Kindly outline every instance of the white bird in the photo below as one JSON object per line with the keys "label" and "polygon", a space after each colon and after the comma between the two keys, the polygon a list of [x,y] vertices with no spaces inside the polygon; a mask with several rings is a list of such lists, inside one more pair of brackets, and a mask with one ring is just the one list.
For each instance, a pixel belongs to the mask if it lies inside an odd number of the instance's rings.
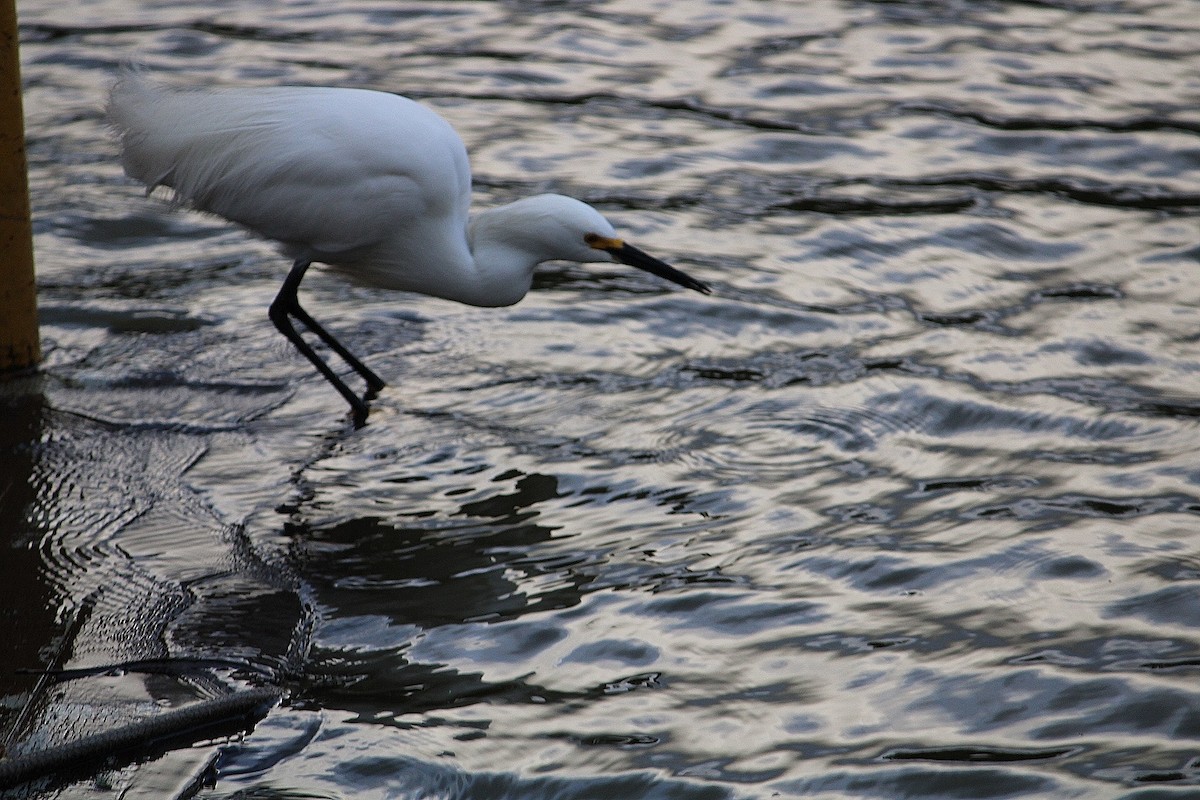
{"label": "white bird", "polygon": [[[323,263],[358,282],[386,289],[415,292],[478,306],[506,306],[517,302],[529,291],[535,266],[546,261],[621,262],[706,294],[710,287],[623,241],[600,212],[579,200],[547,193],[470,215],[471,177],[465,145],[449,123],[426,107],[398,95],[370,90],[314,87],[175,89],[155,83],[137,70],[126,70],[112,86],[107,113],[118,135],[125,174],[146,184],[148,193],[160,185],[173,189],[175,202],[216,214],[277,242],[294,262],[268,313],[275,325],[349,402],[357,426],[366,423],[368,403],[386,384],[301,307],[296,293],[309,265]],[[366,381],[367,391],[360,399],[298,333],[292,319],[300,321]]]}

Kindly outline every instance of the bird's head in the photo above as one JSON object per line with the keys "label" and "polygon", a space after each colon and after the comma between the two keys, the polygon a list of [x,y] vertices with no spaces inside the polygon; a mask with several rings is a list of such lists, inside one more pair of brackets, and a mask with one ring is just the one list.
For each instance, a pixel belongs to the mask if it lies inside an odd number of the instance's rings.
{"label": "bird's head", "polygon": [[707,285],[635,247],[619,237],[610,222],[597,210],[584,202],[562,195],[544,194],[523,199],[480,215],[472,225],[472,249],[478,256],[481,248],[498,247],[524,253],[534,264],[552,260],[563,260],[579,262],[617,262],[646,271],[690,289],[708,294],[712,291]]}

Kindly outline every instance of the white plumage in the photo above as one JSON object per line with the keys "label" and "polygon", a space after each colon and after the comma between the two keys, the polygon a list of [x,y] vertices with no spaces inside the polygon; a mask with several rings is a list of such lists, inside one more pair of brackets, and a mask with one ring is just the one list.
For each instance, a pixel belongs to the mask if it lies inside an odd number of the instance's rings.
{"label": "white plumage", "polygon": [[515,304],[529,290],[535,265],[548,260],[621,261],[707,294],[708,287],[618,239],[612,225],[590,205],[559,195],[539,195],[469,217],[471,182],[466,148],[453,128],[433,111],[411,100],[393,94],[357,89],[292,87],[204,90],[167,88],[130,69],[113,85],[107,111],[119,136],[125,173],[150,187],[171,187],[175,202],[220,215],[280,244],[295,264],[271,308],[272,321],[349,401],[359,424],[366,420],[366,406],[295,331],[290,318],[298,319],[367,380],[369,397],[385,384],[301,309],[295,292],[310,262],[324,263],[362,283],[387,289],[417,292],[479,306]]}

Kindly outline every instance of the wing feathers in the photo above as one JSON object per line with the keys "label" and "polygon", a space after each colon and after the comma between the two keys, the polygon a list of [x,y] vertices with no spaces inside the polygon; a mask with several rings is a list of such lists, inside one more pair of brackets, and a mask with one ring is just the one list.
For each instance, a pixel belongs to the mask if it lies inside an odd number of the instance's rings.
{"label": "wing feathers", "polygon": [[394,233],[408,220],[446,218],[453,225],[465,226],[470,187],[465,147],[449,125],[428,109],[398,96],[361,90],[290,87],[253,89],[181,90],[160,86],[136,71],[126,71],[112,89],[107,110],[122,146],[122,163],[127,174],[153,188],[164,185],[174,190],[174,201],[221,215],[272,239],[319,254],[371,247]]}

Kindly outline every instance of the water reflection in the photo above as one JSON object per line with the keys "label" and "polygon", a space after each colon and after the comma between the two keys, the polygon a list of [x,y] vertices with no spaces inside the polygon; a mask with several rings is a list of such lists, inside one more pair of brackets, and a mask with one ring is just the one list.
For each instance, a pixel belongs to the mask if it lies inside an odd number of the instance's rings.
{"label": "water reflection", "polygon": [[[46,403],[39,378],[13,378],[0,385],[0,406],[5,422],[0,428],[0,529],[6,532],[2,559],[8,592],[6,620],[3,630],[7,644],[0,656],[0,672],[9,676],[5,692],[11,697],[30,697],[37,687],[36,672],[42,664],[46,643],[63,632],[53,611],[52,592],[39,575],[42,558],[37,546],[38,534],[28,523],[36,502],[38,465],[35,443],[42,438]],[[10,704],[4,705],[0,728],[4,733],[3,743],[6,749],[23,733],[25,711]]]}

